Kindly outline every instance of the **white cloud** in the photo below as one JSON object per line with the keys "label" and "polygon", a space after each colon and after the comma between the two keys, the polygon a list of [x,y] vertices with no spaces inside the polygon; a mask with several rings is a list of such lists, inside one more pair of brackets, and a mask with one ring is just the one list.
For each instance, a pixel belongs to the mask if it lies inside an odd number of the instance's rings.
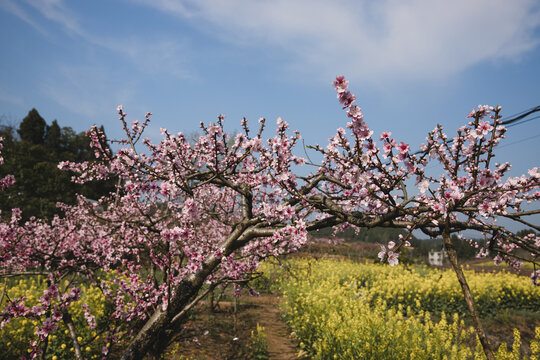
{"label": "white cloud", "polygon": [[275,46],[290,53],[297,68],[307,68],[327,79],[339,71],[355,78],[374,81],[396,78],[417,78],[444,79],[472,66],[488,61],[514,59],[535,47],[540,39],[533,33],[540,26],[540,11],[538,2],[534,0],[456,0],[452,1],[414,0],[357,1],[353,0],[276,0],[272,1],[228,0],[201,1],[193,0],[137,0],[143,4],[191,21],[202,29],[207,29],[223,39],[253,46]]}
{"label": "white cloud", "polygon": [[181,78],[192,78],[195,76],[188,68],[189,56],[188,45],[178,39],[173,40],[167,39],[152,40],[133,37],[121,40],[104,38],[93,35],[89,35],[85,37],[89,42],[125,57],[142,70],[150,74],[165,73],[170,76]]}
{"label": "white cloud", "polygon": [[79,38],[92,46],[96,46],[126,58],[142,70],[149,73],[164,73],[181,78],[192,78],[193,74],[186,70],[187,56],[190,52],[186,50],[187,44],[178,38],[172,39],[165,37],[157,39],[138,37],[130,37],[126,38],[108,34],[103,35],[85,29],[80,23],[78,14],[68,8],[63,0],[23,0],[27,6],[22,6],[10,0],[6,0],[5,3],[1,3],[2,7],[34,27],[44,34],[49,36],[30,9],[34,10],[42,18],[57,24],[66,32],[71,35]]}
{"label": "white cloud", "polygon": [[0,89],[0,102],[11,103],[9,104],[17,105],[21,105],[24,103],[22,98],[18,96],[14,95],[3,89]]}
{"label": "white cloud", "polygon": [[67,8],[64,5],[62,0],[24,0],[47,19],[60,24],[66,29],[67,29],[72,33],[76,35],[80,35],[84,32],[79,25],[77,19],[76,14],[72,12]]}
{"label": "white cloud", "polygon": [[12,0],[5,0],[0,2],[0,8],[14,15],[28,24],[41,33],[45,35],[48,33],[22,8],[19,4]]}
{"label": "white cloud", "polygon": [[53,71],[54,77],[42,81],[40,90],[43,94],[63,107],[74,113],[90,119],[96,119],[103,115],[114,114],[117,105],[123,102],[128,102],[133,101],[133,95],[131,90],[134,86],[130,83],[115,84],[112,79],[107,77],[108,72],[107,69],[96,69],[96,65],[90,66],[72,66],[65,65]]}

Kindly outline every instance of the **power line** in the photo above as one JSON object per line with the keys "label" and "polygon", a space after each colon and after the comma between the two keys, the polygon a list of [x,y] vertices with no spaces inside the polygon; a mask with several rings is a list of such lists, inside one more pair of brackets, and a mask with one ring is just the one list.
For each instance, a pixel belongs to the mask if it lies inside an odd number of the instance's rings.
{"label": "power line", "polygon": [[[540,111],[540,105],[523,111],[519,113],[515,114],[511,116],[506,120],[502,121],[502,125],[510,124],[520,120],[536,112]],[[537,118],[539,117],[534,117]]]}
{"label": "power line", "polygon": [[540,137],[540,134],[538,134],[533,136],[532,136],[516,141],[498,147],[499,149],[502,148],[512,145],[524,142],[535,138]]}
{"label": "power line", "polygon": [[[540,105],[515,114],[511,116],[506,120],[498,124],[503,125],[511,124],[507,128],[514,126],[518,126],[530,121],[535,120],[540,118],[540,115],[538,115],[528,119],[524,119],[528,116],[532,114],[540,111]],[[540,134],[538,134],[524,139],[507,144],[498,147],[499,149],[508,146],[523,142],[535,138],[540,137]],[[412,154],[420,154],[424,151],[420,150]],[[449,142],[453,144],[453,140]],[[430,167],[436,166],[435,164]],[[492,126],[495,124],[491,124]]]}
{"label": "power line", "polygon": [[526,119],[522,121],[513,123],[505,127],[509,128],[515,126],[520,125],[533,120],[540,118],[540,115],[537,115],[537,116],[527,119]]}
{"label": "power line", "polygon": [[[501,146],[498,146],[497,149],[499,149],[513,145],[519,144],[532,139],[540,137],[540,134],[536,134],[538,135],[531,136],[511,143],[505,144]],[[433,163],[425,168],[426,170],[441,166],[443,165],[440,163]],[[421,152],[416,152],[419,153]]]}

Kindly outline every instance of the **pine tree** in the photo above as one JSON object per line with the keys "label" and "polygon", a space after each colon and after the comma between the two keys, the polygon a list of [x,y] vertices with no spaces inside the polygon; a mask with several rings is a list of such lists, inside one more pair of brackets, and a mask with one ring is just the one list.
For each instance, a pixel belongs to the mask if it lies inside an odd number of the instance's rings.
{"label": "pine tree", "polygon": [[43,119],[34,107],[22,121],[17,131],[22,141],[25,141],[32,144],[43,144],[45,140],[45,134],[47,125],[44,119]]}

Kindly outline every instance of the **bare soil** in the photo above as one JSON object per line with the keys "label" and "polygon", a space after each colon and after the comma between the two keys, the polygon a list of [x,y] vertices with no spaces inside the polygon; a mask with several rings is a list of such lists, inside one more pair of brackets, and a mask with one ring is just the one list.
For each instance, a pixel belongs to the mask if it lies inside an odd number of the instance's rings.
{"label": "bare soil", "polygon": [[268,346],[268,360],[287,360],[298,359],[299,349],[290,334],[290,330],[280,317],[279,304],[279,297],[272,295],[263,295],[259,297],[240,297],[237,301],[235,317],[233,301],[221,301],[216,311],[211,311],[206,303],[202,303],[196,312],[196,316],[189,321],[185,326],[187,330],[177,337],[173,343],[167,350],[164,358],[170,360],[186,359],[201,360],[243,360],[254,359],[252,345],[252,332],[256,332],[257,324],[263,326],[266,334]]}

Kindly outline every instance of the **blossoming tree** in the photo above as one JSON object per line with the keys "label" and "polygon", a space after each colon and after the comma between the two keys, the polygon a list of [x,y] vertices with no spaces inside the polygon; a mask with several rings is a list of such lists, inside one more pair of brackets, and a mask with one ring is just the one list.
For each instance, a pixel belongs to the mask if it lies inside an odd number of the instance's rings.
{"label": "blossoming tree", "polygon": [[[493,255],[495,263],[505,262],[517,269],[524,260],[537,264],[540,247],[540,237],[534,235],[518,236],[495,222],[499,218],[506,218],[540,231],[540,226],[527,220],[527,216],[540,213],[540,209],[526,210],[523,205],[539,201],[540,173],[537,166],[521,177],[504,177],[510,168],[510,163],[496,164],[494,151],[506,132],[501,119],[501,107],[478,106],[466,116],[472,120],[457,130],[456,136],[448,138],[441,124],[431,131],[418,152],[412,152],[408,144],[396,140],[385,130],[377,141],[365,121],[360,107],[354,103],[356,98],[348,89],[348,81],[340,75],[334,83],[338,98],[350,119],[346,129],[340,128],[325,148],[318,146],[311,147],[323,156],[323,161],[317,168],[317,172],[304,179],[313,190],[308,194],[298,194],[293,187],[288,189],[296,198],[318,209],[325,218],[337,219],[342,224],[368,228],[376,226],[403,228],[411,232],[417,230],[431,237],[442,237],[452,267],[456,273],[477,332],[487,357],[493,358],[468,285],[457,258],[451,235],[466,230],[473,230],[482,234],[487,240],[484,247],[475,244],[481,256]],[[379,257],[392,265],[397,264],[401,247],[410,245],[404,236],[382,247]],[[442,165],[443,171],[437,176],[428,175],[425,170],[434,161]],[[530,275],[535,285],[540,272],[536,270]],[[417,183],[410,187],[410,178]]]}
{"label": "blossoming tree", "polygon": [[[222,115],[214,124],[201,124],[202,136],[193,144],[181,133],[175,134],[163,129],[161,142],[154,144],[142,137],[151,116],[147,114],[145,121],[128,123],[122,107],[118,109],[125,135],[116,154],[104,145],[105,137],[95,126],[89,132],[97,163],[60,163],[60,168],[75,172],[74,180],[80,182],[116,177],[120,180],[116,192],[92,204],[80,197],[78,205],[65,208],[66,216],[47,223],[34,219],[22,224],[17,210],[13,211],[11,219],[0,225],[0,260],[3,278],[28,274],[43,274],[49,279],[38,304],[32,306],[23,298],[11,299],[1,315],[2,326],[17,316],[37,320],[36,337],[31,346],[31,357],[44,357],[49,337],[61,321],[69,331],[77,359],[83,358],[76,326],[69,311],[70,305],[80,299],[81,284],[90,283],[99,288],[112,306],[108,343],[123,340],[123,359],[141,359],[148,352],[159,353],[165,348],[175,328],[182,324],[189,310],[219,283],[243,281],[262,259],[296,250],[305,243],[308,230],[332,226],[393,227],[421,231],[431,236],[442,236],[488,358],[492,358],[473,300],[455,254],[450,235],[468,229],[480,231],[489,238],[482,254],[493,253],[496,261],[518,266],[524,250],[528,252],[527,260],[537,262],[540,239],[535,236],[518,237],[493,221],[496,217],[507,217],[539,230],[524,218],[540,210],[524,210],[521,203],[538,201],[540,176],[536,168],[520,178],[504,178],[511,165],[493,163],[494,150],[504,134],[499,108],[479,107],[470,113],[471,122],[458,130],[457,136],[449,140],[440,125],[432,131],[418,153],[412,153],[409,145],[392,138],[390,133],[384,131],[377,143],[343,77],[338,77],[334,83],[340,100],[350,119],[346,129],[339,128],[326,147],[312,146],[324,159],[310,176],[299,176],[294,173],[305,161],[292,153],[300,135],[288,132],[288,125],[278,118],[276,136],[263,140],[265,121],[261,118],[258,131],[252,136],[245,119],[242,123],[243,132],[233,137],[224,131]],[[385,245],[378,256],[392,265],[397,263],[400,249],[408,244],[406,236]],[[433,159],[442,164],[444,172],[436,177],[426,174],[425,168]],[[83,304],[87,326],[95,328],[95,317],[89,306]],[[10,176],[0,182],[2,188],[14,181]],[[417,181],[414,191],[407,185],[410,178]],[[102,353],[105,358],[111,347],[105,344]],[[128,326],[114,328],[120,320]]]}
{"label": "blossoming tree", "polygon": [[[78,333],[68,309],[71,303],[80,298],[80,284],[89,282],[100,288],[114,310],[111,315],[111,325],[122,319],[133,330],[123,354],[123,359],[140,359],[148,352],[161,353],[173,334],[171,330],[183,322],[189,310],[214,287],[220,283],[244,280],[263,258],[297,250],[305,243],[308,230],[336,224],[328,220],[305,220],[312,210],[303,204],[294,204],[289,194],[278,185],[284,181],[291,186],[298,186],[290,168],[303,162],[291,152],[299,137],[298,132],[288,136],[287,124],[278,118],[277,135],[265,141],[262,137],[265,121],[261,118],[258,132],[252,137],[245,120],[242,124],[244,132],[232,138],[223,130],[223,116],[215,123],[201,126],[203,135],[192,145],[182,133],[173,134],[163,129],[163,140],[156,145],[141,137],[149,121],[149,113],[144,123],[134,122],[128,125],[124,111],[119,107],[120,118],[126,134],[120,150],[114,154],[104,144],[104,135],[95,126],[89,133],[98,163],[60,163],[59,168],[76,172],[75,181],[82,182],[114,176],[120,179],[117,192],[92,204],[81,197],[78,206],[64,206],[66,217],[56,217],[49,225],[36,219],[21,225],[18,211],[14,210],[11,222],[3,224],[1,229],[0,254],[3,276],[13,277],[26,274],[42,274],[48,277],[48,286],[36,306],[29,306],[24,298],[12,299],[1,315],[3,325],[15,317],[24,316],[38,321],[36,340],[32,342],[31,357],[43,356],[47,348],[47,340],[60,321],[64,322],[70,333],[76,358],[83,359]],[[95,318],[86,304],[85,315],[90,327],[95,326]],[[110,329],[109,344],[121,334],[117,329]],[[104,280],[104,274],[112,272],[116,275]],[[106,345],[101,352],[106,356],[110,347]],[[69,285],[63,285],[62,280],[70,278]]]}

